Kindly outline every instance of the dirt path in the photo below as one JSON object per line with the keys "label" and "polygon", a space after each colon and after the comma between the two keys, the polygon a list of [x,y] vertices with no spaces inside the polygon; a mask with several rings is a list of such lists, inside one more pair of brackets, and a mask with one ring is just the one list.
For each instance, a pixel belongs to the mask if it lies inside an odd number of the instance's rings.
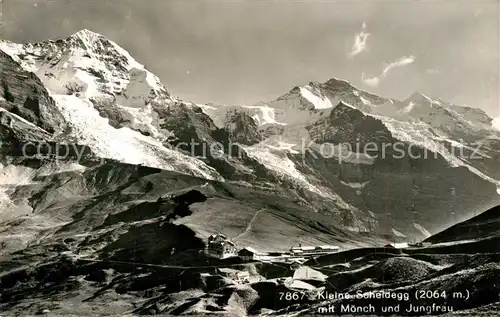
{"label": "dirt path", "polygon": [[265,210],[267,208],[263,208],[257,211],[256,211],[252,218],[249,222],[245,230],[239,235],[232,240],[234,241],[246,235],[252,228],[252,226],[256,219],[259,213]]}

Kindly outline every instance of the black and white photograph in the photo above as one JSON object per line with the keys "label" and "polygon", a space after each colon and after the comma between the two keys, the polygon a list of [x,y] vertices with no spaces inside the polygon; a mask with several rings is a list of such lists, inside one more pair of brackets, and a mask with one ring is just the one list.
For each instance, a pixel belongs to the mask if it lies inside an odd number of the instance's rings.
{"label": "black and white photograph", "polygon": [[500,1],[496,0],[99,0],[0,0],[0,316],[230,316],[400,316],[487,317],[500,315]]}

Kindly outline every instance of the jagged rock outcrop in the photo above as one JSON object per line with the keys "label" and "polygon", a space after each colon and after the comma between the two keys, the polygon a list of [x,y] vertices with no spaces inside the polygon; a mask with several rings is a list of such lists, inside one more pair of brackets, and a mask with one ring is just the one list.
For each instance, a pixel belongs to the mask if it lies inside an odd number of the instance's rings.
{"label": "jagged rock outcrop", "polygon": [[40,79],[34,74],[23,69],[12,57],[0,50],[0,69],[1,91],[0,106],[4,109],[28,121],[52,134],[55,132],[64,128],[64,121],[62,116],[55,106],[55,102],[50,96]]}
{"label": "jagged rock outcrop", "polygon": [[224,123],[224,128],[228,131],[231,141],[236,143],[240,143],[246,145],[251,145],[256,144],[263,140],[258,127],[254,119],[247,114],[243,112],[238,112],[229,114]]}

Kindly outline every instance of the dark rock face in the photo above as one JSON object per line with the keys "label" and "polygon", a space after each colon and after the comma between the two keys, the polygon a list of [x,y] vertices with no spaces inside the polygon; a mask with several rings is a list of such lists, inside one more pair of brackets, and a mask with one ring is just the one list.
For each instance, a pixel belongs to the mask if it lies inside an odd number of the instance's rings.
{"label": "dark rock face", "polygon": [[[203,250],[205,246],[204,242],[198,238],[192,230],[184,226],[178,226],[166,223],[155,223],[157,224],[144,225],[139,228],[130,228],[127,233],[123,235],[117,240],[107,245],[101,252],[102,259],[107,259],[130,262],[153,263],[163,263],[169,260],[167,259],[176,252],[182,252],[188,250]],[[133,245],[133,249],[128,247]],[[157,241],[161,241],[160,245]]]}
{"label": "dark rock face", "polygon": [[177,103],[168,107],[168,109],[159,117],[165,121],[159,126],[162,128],[173,132],[176,140],[170,143],[183,151],[192,152],[191,155],[198,156],[203,156],[206,152],[206,147],[215,141],[212,135],[217,128],[211,119],[207,115],[202,112],[197,111],[198,107],[194,108],[184,103]]}
{"label": "dark rock face", "polygon": [[[285,95],[279,97],[271,106],[278,108],[285,108],[290,107],[308,111],[313,112],[317,112],[312,104],[307,100],[301,96],[300,91],[300,87],[296,86]],[[279,103],[285,105],[281,107],[276,107],[278,106],[274,105]]]}
{"label": "dark rock face", "polygon": [[20,65],[4,52],[0,50],[0,79],[2,91],[1,94],[6,101],[0,101],[2,107],[11,112],[42,128],[50,133],[63,128],[64,119],[57,109],[52,99],[49,95],[43,84],[35,74],[23,70]]}
{"label": "dark rock face", "polygon": [[280,135],[284,132],[284,128],[282,126],[278,125],[270,125],[259,128],[260,132],[260,133],[264,139],[265,139],[274,135]]}
{"label": "dark rock face", "polygon": [[330,116],[319,120],[309,127],[309,131],[312,139],[319,143],[331,143],[336,144],[345,143],[349,143],[352,149],[364,149],[368,143],[373,143],[380,144],[384,141],[389,141],[394,140],[390,132],[381,121],[364,114],[359,110],[351,107],[341,102],[331,111]]}
{"label": "dark rock face", "polygon": [[206,196],[200,192],[196,190],[191,190],[186,193],[176,196],[172,198],[173,201],[179,204],[184,204],[189,205],[198,202],[203,202],[207,200]]}
{"label": "dark rock face", "polygon": [[[359,96],[363,97],[369,102],[374,105],[379,105],[384,103],[388,101],[389,99],[365,92],[358,89],[353,86],[348,82],[340,79],[333,78],[322,84],[317,85],[325,90],[330,97],[341,96],[343,101],[353,105],[363,108],[360,104],[360,100]],[[356,91],[356,93],[353,92]]]}
{"label": "dark rock face", "polygon": [[470,197],[483,197],[485,193],[489,193],[482,204],[487,205],[490,197],[495,197],[496,186],[485,180],[471,173],[465,167],[453,167],[440,155],[395,139],[382,122],[351,107],[339,103],[329,117],[320,120],[309,128],[311,135],[317,143],[344,144],[352,151],[363,155],[354,157],[363,157],[365,153],[374,158],[372,163],[352,163],[350,158],[326,158],[318,152],[311,152],[306,155],[305,165],[301,168],[304,172],[313,171],[332,186],[337,193],[356,208],[376,213],[380,230],[387,232],[391,227],[403,232],[420,235],[415,223],[430,231],[440,230],[452,214],[459,218],[467,217],[469,210],[477,208],[479,200],[471,200]]}
{"label": "dark rock face", "polygon": [[440,232],[425,240],[425,241],[433,243],[464,240],[476,240],[484,238],[496,238],[500,237],[500,205],[492,208],[479,215],[460,223],[454,225],[441,232]]}
{"label": "dark rock face", "polygon": [[123,112],[119,110],[114,98],[105,99],[101,98],[102,99],[93,99],[92,102],[95,109],[99,112],[100,116],[109,120],[109,124],[113,127],[118,129],[122,127],[129,127],[132,119]]}
{"label": "dark rock face", "polygon": [[12,142],[22,140],[41,141],[50,140],[51,136],[50,134],[42,129],[23,121],[11,113],[1,111],[0,114],[0,136],[3,142]]}
{"label": "dark rock face", "polygon": [[[169,106],[165,111],[160,114],[159,120],[164,120],[160,127],[173,133],[174,136],[167,140],[166,147],[172,147],[188,155],[196,157],[206,162],[226,178],[247,181],[255,178],[255,175],[249,175],[245,166],[252,167],[259,164],[248,157],[243,148],[237,144],[240,140],[236,141],[233,134],[225,128],[218,128],[209,116],[202,112],[199,107],[185,104],[186,103],[176,103]],[[238,129],[242,129],[246,131],[252,131],[252,126],[248,127],[239,125]],[[251,134],[251,139],[255,142],[258,137],[258,132],[255,130],[255,134]],[[238,131],[236,135],[242,136]],[[243,123],[238,121],[239,124]]]}
{"label": "dark rock face", "polygon": [[[393,135],[384,122],[370,113],[377,113],[380,104],[391,104],[395,107],[394,113],[385,114],[405,121],[397,115],[404,109],[398,102],[366,93],[341,80],[333,79],[324,84],[310,83],[305,87],[311,91],[327,97],[332,101],[341,101],[332,109],[317,109],[301,95],[304,87],[295,87],[292,91],[269,104],[276,112],[300,109],[302,114],[313,122],[307,126],[308,136],[318,144],[304,153],[287,155],[302,174],[313,183],[329,189],[340,197],[354,209],[373,215],[375,219],[367,218],[362,219],[356,212],[345,212],[341,219],[346,226],[354,227],[361,226],[361,231],[369,228],[387,232],[393,228],[405,234],[407,238],[427,236],[426,231],[442,230],[452,218],[459,219],[466,217],[479,206],[484,207],[498,199],[495,182],[489,181],[488,176],[498,180],[499,165],[497,157],[500,153],[495,138],[485,139],[490,133],[482,128],[475,128],[461,119],[445,105],[431,104],[428,97],[421,95],[412,97],[415,101],[414,113],[409,114],[409,122],[419,121],[427,128],[421,132],[436,143],[445,147],[451,154],[466,164],[481,172],[477,173],[468,167],[456,167],[450,158],[436,152],[431,145],[428,149],[416,145],[406,138]],[[456,145],[461,140],[467,144],[481,144],[481,159],[470,158],[477,154],[470,148],[457,149]],[[331,154],[333,145],[340,147],[337,152],[346,146],[353,154],[346,158]],[[268,127],[261,133],[266,137],[274,135],[287,135],[286,128],[274,129]],[[466,185],[471,183],[476,184],[480,189]],[[402,124],[400,129],[411,129]],[[415,140],[420,140],[420,136],[414,135]],[[286,186],[294,187],[285,180]],[[480,118],[471,122],[484,120]]]}
{"label": "dark rock face", "polygon": [[260,135],[258,127],[254,119],[247,114],[243,112],[237,112],[230,115],[224,123],[224,128],[228,131],[229,135],[231,141],[239,143],[246,145],[251,145],[256,144],[263,140],[263,137]]}

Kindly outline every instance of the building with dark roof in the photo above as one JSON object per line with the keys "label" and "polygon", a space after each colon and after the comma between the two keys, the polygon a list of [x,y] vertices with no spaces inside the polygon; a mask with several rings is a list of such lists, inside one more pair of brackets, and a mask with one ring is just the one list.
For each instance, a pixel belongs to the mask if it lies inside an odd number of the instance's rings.
{"label": "building with dark roof", "polygon": [[210,256],[216,257],[221,259],[236,256],[237,249],[235,243],[229,240],[225,235],[221,234],[215,234],[208,237],[207,254]]}

